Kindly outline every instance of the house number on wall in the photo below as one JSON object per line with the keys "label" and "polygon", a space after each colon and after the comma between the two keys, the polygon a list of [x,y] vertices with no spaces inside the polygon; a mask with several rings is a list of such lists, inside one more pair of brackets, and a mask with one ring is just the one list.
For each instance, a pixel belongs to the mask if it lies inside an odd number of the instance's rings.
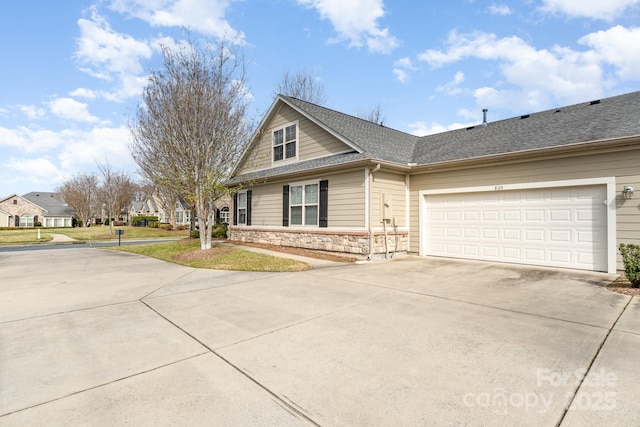
{"label": "house number on wall", "polygon": [[504,189],[505,188],[501,185],[496,185],[494,188],[495,191],[499,191]]}

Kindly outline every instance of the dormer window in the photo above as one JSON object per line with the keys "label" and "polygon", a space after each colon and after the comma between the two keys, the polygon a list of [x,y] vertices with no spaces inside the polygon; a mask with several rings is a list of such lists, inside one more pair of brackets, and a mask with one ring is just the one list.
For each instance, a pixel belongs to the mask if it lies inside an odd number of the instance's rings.
{"label": "dormer window", "polygon": [[297,158],[297,123],[293,123],[284,126],[284,127],[274,130],[273,135],[273,162],[276,162],[286,160],[293,160]]}

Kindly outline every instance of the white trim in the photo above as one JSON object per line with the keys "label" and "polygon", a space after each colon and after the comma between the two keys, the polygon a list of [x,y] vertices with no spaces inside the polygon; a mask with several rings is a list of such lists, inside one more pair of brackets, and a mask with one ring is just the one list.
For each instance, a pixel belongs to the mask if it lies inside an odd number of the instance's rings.
{"label": "white trim", "polygon": [[[270,147],[271,155],[271,163],[272,167],[275,167],[292,163],[295,163],[299,161],[300,144],[300,129],[299,122],[300,121],[296,120],[291,122],[286,123],[276,128],[270,128],[271,143]],[[295,156],[287,158],[286,155],[286,147],[287,143],[286,138],[286,129],[291,126],[295,126],[296,138],[295,136],[296,151]],[[283,134],[283,141],[281,145],[283,150],[283,159],[279,160],[274,160],[274,148],[273,139],[274,133],[281,130],[282,130]]]}
{"label": "white trim", "polygon": [[337,133],[332,129],[328,127],[323,123],[319,121],[312,115],[308,114],[303,110],[292,104],[291,104],[284,99],[280,97],[277,98],[283,102],[291,108],[301,114],[312,122],[320,127],[339,140],[355,150],[359,153],[363,153],[364,150],[351,141],[348,140],[338,133]]}
{"label": "white trim", "polygon": [[616,273],[616,204],[615,177],[603,177],[599,178],[593,178],[566,180],[509,184],[501,184],[486,186],[465,187],[427,190],[419,190],[419,256],[426,256],[426,238],[427,234],[425,229],[426,215],[426,196],[431,195],[462,193],[485,192],[529,189],[599,185],[606,185],[607,200],[602,201],[608,206],[607,215],[607,265],[608,273]]}
{"label": "white trim", "polygon": [[370,215],[370,203],[369,205],[370,192],[369,188],[370,188],[370,181],[369,177],[370,173],[369,167],[364,167],[365,177],[365,187],[364,191],[365,199],[364,207],[365,209],[364,213],[365,221],[365,229],[369,229]]}
{"label": "white trim", "polygon": [[[241,190],[236,193],[238,197],[237,196],[237,201],[236,206],[234,206],[235,210],[234,212],[234,216],[236,219],[237,225],[240,226],[251,227],[246,224],[248,209],[247,190]],[[245,211],[245,222],[243,223],[240,222],[240,217],[239,212],[240,208],[239,197],[242,194],[246,195],[245,196],[245,207],[243,208]]]}
{"label": "white trim", "polygon": [[[410,176],[407,172],[405,175],[405,187],[406,185],[405,192],[405,226],[408,230],[410,227]],[[410,246],[410,236],[408,236],[407,247],[408,249]]]}
{"label": "white trim", "polygon": [[[292,226],[292,219],[291,208],[292,210],[291,191],[292,187],[303,187],[303,194],[302,192],[303,203],[300,205],[296,205],[302,207],[302,221],[305,222],[306,208],[307,204],[304,199],[305,199],[305,192],[304,187],[310,185],[317,185],[317,202],[315,205],[317,207],[316,214],[316,224],[295,224],[296,227],[302,227],[307,229],[312,228],[320,228],[324,229],[328,227],[320,227],[319,224],[320,202],[320,179],[317,180],[309,180],[296,182],[288,184],[289,188],[289,200],[288,204],[289,214],[289,228],[293,227]],[[309,206],[313,206],[314,204],[308,204]]]}

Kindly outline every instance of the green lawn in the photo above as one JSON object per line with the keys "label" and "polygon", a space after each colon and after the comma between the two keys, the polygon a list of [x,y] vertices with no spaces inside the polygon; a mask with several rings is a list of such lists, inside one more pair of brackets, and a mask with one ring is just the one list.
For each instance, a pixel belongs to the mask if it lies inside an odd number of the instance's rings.
{"label": "green lawn", "polygon": [[209,250],[201,251],[199,240],[185,239],[180,241],[104,248],[110,250],[117,250],[139,254],[191,267],[225,270],[272,272],[291,272],[307,270],[311,268],[309,264],[295,260],[267,255],[227,246],[215,246]]}
{"label": "green lawn", "polygon": [[111,236],[109,226],[94,226],[90,227],[68,228],[40,228],[41,240],[37,238],[37,228],[18,228],[7,230],[0,230],[0,245],[5,244],[28,244],[48,242],[52,239],[50,233],[66,235],[77,240],[84,241],[107,240],[117,240],[118,236],[114,234],[116,229],[124,230],[124,234],[120,237],[123,240],[153,238],[174,237],[185,237],[189,235],[189,230],[163,230],[158,228],[136,227],[125,226],[113,227],[114,232]]}

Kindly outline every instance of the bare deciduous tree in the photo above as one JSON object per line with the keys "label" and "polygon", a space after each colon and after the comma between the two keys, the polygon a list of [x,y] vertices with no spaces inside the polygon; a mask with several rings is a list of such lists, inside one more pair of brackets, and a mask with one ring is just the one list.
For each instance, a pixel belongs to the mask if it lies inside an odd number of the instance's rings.
{"label": "bare deciduous tree", "polygon": [[366,120],[382,125],[384,125],[386,118],[380,104],[376,104],[368,109],[357,112],[357,117]]}
{"label": "bare deciduous tree", "polygon": [[63,199],[68,205],[74,209],[77,216],[83,225],[87,224],[95,211],[97,200],[98,179],[95,174],[80,173],[64,182],[57,188],[57,192],[60,193]]}
{"label": "bare deciduous tree", "polygon": [[109,226],[110,234],[113,234],[113,220],[118,218],[122,211],[126,210],[134,199],[137,186],[126,173],[113,170],[108,162],[103,164],[98,164],[98,169],[100,173],[100,185],[98,189],[98,199],[107,212],[109,219]]}
{"label": "bare deciduous tree", "polygon": [[326,102],[326,99],[324,86],[320,79],[311,72],[306,70],[300,70],[294,73],[285,72],[276,87],[276,91],[275,95],[280,94],[289,96],[315,104],[322,105]]}
{"label": "bare deciduous tree", "polygon": [[237,46],[221,39],[214,45],[199,48],[190,41],[174,50],[162,46],[164,70],[152,72],[142,97],[142,105],[138,108],[135,122],[130,125],[133,138],[131,153],[142,174],[160,187],[170,188],[195,207],[198,215],[201,249],[211,248],[211,232],[213,224],[213,202],[228,192],[224,183],[233,170],[246,146],[250,127],[246,117],[248,102],[245,73],[245,60]]}

